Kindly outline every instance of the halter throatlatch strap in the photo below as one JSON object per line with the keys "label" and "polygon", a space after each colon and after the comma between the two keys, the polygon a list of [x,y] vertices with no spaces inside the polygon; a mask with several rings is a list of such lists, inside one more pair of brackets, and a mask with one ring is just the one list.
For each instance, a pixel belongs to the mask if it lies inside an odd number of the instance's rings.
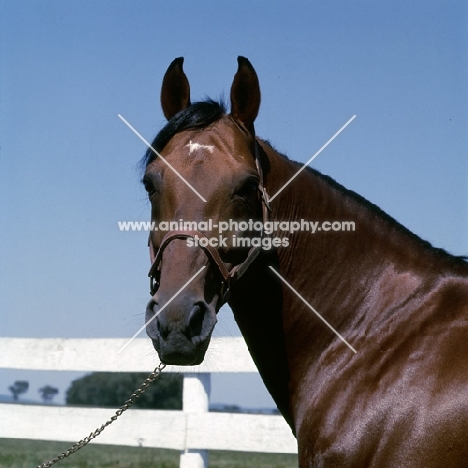
{"label": "halter throatlatch strap", "polygon": [[[220,256],[219,251],[207,242],[205,246],[198,244],[204,251],[207,256],[216,267],[221,279],[222,287],[221,291],[223,304],[228,300],[233,285],[248,269],[260,253],[261,249],[259,246],[250,248],[246,258],[243,262],[235,266],[229,271]],[[176,239],[186,239],[190,238],[207,239],[206,235],[198,231],[192,230],[175,230],[167,233],[163,238],[157,252],[149,235],[149,244],[150,256],[152,264],[148,274],[150,278],[150,292],[153,297],[156,293],[160,284],[160,275],[163,252],[170,242]],[[271,209],[267,192],[263,184],[263,173],[260,158],[258,142],[255,141],[254,157],[259,177],[259,184],[258,188],[261,196],[262,207],[263,227],[268,220]],[[262,229],[262,238],[266,234]]]}
{"label": "halter throatlatch strap", "polygon": [[266,190],[264,186],[264,182],[263,171],[260,158],[259,150],[259,146],[258,142],[255,142],[255,161],[257,170],[259,177],[259,184],[258,188],[261,194],[262,205],[262,209],[263,225],[264,226],[269,217],[269,213],[271,213],[271,207],[269,201],[269,197]]}

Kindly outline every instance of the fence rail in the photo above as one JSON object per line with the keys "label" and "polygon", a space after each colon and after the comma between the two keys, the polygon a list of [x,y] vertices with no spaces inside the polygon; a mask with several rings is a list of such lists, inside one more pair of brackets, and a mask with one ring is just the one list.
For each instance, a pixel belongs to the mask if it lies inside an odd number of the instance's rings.
{"label": "fence rail", "polygon": [[[99,437],[99,443],[117,445],[140,446],[181,450],[180,468],[207,468],[208,450],[224,450],[275,453],[297,453],[296,441],[282,416],[220,413],[208,413],[211,373],[257,372],[243,338],[213,338],[203,364],[195,367],[167,366],[164,372],[184,372],[183,411],[129,410],[122,416],[122,420],[107,428]],[[149,372],[158,364],[149,339],[136,339],[119,354],[119,350],[127,343],[122,339],[36,339],[0,338],[0,368],[65,371]],[[18,438],[74,442],[84,437],[110,417],[113,411],[106,409],[32,405],[0,404],[0,438]]]}

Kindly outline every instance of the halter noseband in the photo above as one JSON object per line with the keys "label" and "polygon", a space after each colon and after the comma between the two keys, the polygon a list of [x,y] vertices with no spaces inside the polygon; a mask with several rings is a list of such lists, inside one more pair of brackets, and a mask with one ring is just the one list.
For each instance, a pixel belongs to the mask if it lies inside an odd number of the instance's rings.
{"label": "halter noseband", "polygon": [[[222,303],[227,302],[233,285],[239,280],[253,262],[260,252],[261,246],[251,247],[245,260],[241,263],[229,270],[221,258],[217,249],[206,242],[206,246],[199,245],[216,268],[221,278],[221,287]],[[169,232],[163,237],[160,246],[156,253],[150,235],[149,240],[150,259],[152,263],[148,275],[150,279],[150,292],[153,297],[159,288],[160,284],[161,265],[163,252],[170,242],[176,239],[185,239],[198,237],[198,239],[208,239],[206,235],[198,231],[192,230],[174,230]],[[258,189],[261,194],[263,226],[267,223],[271,208],[269,204],[269,198],[263,183],[263,172],[260,159],[259,145],[254,136],[255,147],[254,156],[259,179]],[[264,235],[264,230],[262,230],[262,239]],[[241,131],[246,131],[240,127]]]}

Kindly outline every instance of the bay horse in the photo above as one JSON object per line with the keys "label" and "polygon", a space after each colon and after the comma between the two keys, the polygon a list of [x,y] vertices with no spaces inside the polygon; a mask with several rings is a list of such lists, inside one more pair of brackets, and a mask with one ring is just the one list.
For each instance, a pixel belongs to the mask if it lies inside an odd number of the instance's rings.
{"label": "bay horse", "polygon": [[[270,200],[302,167],[278,152],[267,142],[255,136],[254,122],[260,107],[260,89],[257,74],[248,59],[240,56],[230,93],[230,112],[220,103],[209,100],[191,103],[189,82],[183,70],[183,58],[175,59],[164,74],[160,102],[168,122],[155,138],[143,161],[145,169],[143,180],[151,205],[151,219],[156,223],[169,222],[170,230],[153,230],[150,234],[152,297],[146,309],[147,332],[163,363],[195,366],[203,361],[220,308],[227,300],[268,391],[298,440],[299,467],[330,468],[394,467],[421,468],[459,468],[468,466],[468,262],[431,246],[368,201],[311,168],[304,169],[274,200]],[[326,230],[289,232],[280,228],[283,221],[312,220],[324,227],[352,220],[355,230]],[[307,302],[339,333],[342,339],[313,314]],[[227,227],[222,236],[208,231],[208,227]],[[240,246],[234,241],[241,237],[249,241]],[[276,227],[275,232],[267,232],[267,222]],[[352,352],[343,339],[357,351]]]}

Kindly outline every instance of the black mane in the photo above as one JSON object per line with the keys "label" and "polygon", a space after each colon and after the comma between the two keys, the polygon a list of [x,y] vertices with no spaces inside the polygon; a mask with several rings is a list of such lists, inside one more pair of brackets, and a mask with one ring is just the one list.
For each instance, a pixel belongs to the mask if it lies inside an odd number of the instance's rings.
{"label": "black mane", "polygon": [[[185,130],[197,128],[204,128],[220,119],[226,112],[226,108],[224,103],[215,101],[207,98],[207,100],[194,103],[178,113],[162,128],[153,141],[151,146],[159,153],[174,135]],[[152,149],[148,148],[142,161],[142,166],[146,168],[157,156]]]}
{"label": "black mane", "polygon": [[346,188],[330,177],[321,173],[313,168],[307,167],[306,169],[314,174],[328,185],[345,196],[350,198],[357,202],[359,205],[364,207],[381,219],[385,220],[396,230],[408,236],[427,250],[431,251],[436,254],[439,258],[443,258],[465,266],[467,266],[468,256],[460,256],[454,255],[442,248],[435,247],[429,242],[423,239],[400,223],[394,218],[379,207],[368,200],[359,194]]}

